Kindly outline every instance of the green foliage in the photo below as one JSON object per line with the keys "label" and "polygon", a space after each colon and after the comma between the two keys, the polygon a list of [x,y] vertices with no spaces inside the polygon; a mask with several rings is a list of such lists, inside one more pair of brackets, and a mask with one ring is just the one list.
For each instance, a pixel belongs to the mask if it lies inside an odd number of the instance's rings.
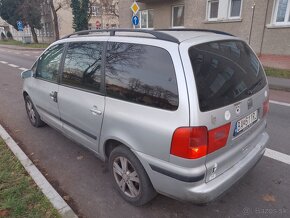
{"label": "green foliage", "polygon": [[71,5],[73,16],[73,27],[75,30],[76,31],[87,30],[88,28],[88,23],[90,15],[89,13],[90,5],[90,1],[88,0],[71,0]]}
{"label": "green foliage", "polygon": [[1,39],[4,40],[6,39],[6,37],[4,33],[2,31],[1,34]]}
{"label": "green foliage", "polygon": [[7,38],[9,39],[13,39],[13,37],[10,31],[8,31],[7,34]]}
{"label": "green foliage", "polygon": [[32,28],[41,29],[41,12],[40,7],[42,0],[0,0],[0,14],[1,18],[10,24],[16,29],[18,29],[17,26],[17,21],[19,20],[23,21],[24,25],[30,24],[28,25]]}
{"label": "green foliage", "polygon": [[10,40],[0,40],[0,45],[10,45],[23,47],[32,48],[42,48],[44,49],[48,47],[49,45],[50,44],[44,43],[29,43],[31,44],[24,43],[20,42],[22,41]]}
{"label": "green foliage", "polygon": [[17,23],[16,25],[17,20],[22,19],[22,18],[19,14],[19,6],[22,2],[22,0],[12,0],[14,1],[8,0],[1,0],[0,3],[0,15],[2,18],[4,20],[13,26],[17,29]]}
{"label": "green foliage", "polygon": [[290,79],[290,69],[286,70],[287,69],[277,69],[273,68],[265,67],[265,71],[267,76],[277,77],[282,78]]}

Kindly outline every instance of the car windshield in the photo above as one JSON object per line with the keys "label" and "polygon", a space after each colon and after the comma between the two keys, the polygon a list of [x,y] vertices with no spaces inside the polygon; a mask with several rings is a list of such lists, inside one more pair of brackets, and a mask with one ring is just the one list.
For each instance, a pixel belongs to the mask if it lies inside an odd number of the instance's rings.
{"label": "car windshield", "polygon": [[228,40],[226,41],[217,41],[201,44],[194,46],[189,49],[189,55],[191,62],[196,82],[197,89],[200,109],[203,112],[215,109],[234,103],[250,96],[261,90],[266,84],[266,79],[264,71],[259,61],[253,51],[249,48],[245,42],[236,40]]}

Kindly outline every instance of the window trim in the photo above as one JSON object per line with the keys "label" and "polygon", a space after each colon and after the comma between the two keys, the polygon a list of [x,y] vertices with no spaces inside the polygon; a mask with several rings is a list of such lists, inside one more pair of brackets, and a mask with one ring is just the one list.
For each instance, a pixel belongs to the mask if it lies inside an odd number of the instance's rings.
{"label": "window trim", "polygon": [[284,21],[282,22],[277,22],[276,19],[277,21],[278,9],[280,0],[275,0],[274,3],[272,24],[279,26],[290,26],[290,0],[288,0],[285,16]]}
{"label": "window trim", "polygon": [[240,11],[239,16],[231,16],[232,2],[234,0],[229,0],[229,6],[228,15],[228,19],[240,19],[241,17],[242,12],[243,0],[241,0]]}
{"label": "window trim", "polygon": [[[182,28],[186,27],[184,25],[182,26],[174,26],[174,8],[181,7],[183,7],[184,12],[185,10],[185,5],[183,4],[180,4],[176,5],[172,5],[171,8],[171,28]],[[184,16],[183,19],[185,18]],[[184,14],[185,16],[185,13]]]}
{"label": "window trim", "polygon": [[[207,6],[206,10],[207,10],[206,16],[206,20],[209,21],[218,21],[218,13],[217,16],[216,18],[210,18],[211,3],[214,2],[219,2],[219,0],[207,0]],[[218,7],[218,11],[219,13],[219,5]]]}

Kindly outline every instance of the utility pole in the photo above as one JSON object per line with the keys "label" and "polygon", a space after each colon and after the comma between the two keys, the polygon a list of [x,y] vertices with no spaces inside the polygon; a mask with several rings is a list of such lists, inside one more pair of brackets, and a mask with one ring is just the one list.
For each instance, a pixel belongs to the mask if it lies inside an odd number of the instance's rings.
{"label": "utility pole", "polygon": [[251,23],[249,37],[249,41],[248,39],[249,46],[251,42],[252,31],[254,18],[255,10],[255,5],[256,7],[255,1],[252,6],[252,12]]}

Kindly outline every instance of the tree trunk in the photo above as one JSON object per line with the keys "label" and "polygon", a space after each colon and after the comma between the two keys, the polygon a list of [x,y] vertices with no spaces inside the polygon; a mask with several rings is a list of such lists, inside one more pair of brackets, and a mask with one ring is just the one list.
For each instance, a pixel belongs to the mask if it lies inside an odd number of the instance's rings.
{"label": "tree trunk", "polygon": [[55,36],[55,40],[59,40],[60,36],[59,29],[58,17],[57,12],[54,6],[53,1],[54,0],[50,0],[49,3],[52,13],[53,17],[54,28]]}
{"label": "tree trunk", "polygon": [[35,31],[35,28],[34,27],[30,27],[33,39],[34,43],[38,43],[38,40],[37,35]]}

